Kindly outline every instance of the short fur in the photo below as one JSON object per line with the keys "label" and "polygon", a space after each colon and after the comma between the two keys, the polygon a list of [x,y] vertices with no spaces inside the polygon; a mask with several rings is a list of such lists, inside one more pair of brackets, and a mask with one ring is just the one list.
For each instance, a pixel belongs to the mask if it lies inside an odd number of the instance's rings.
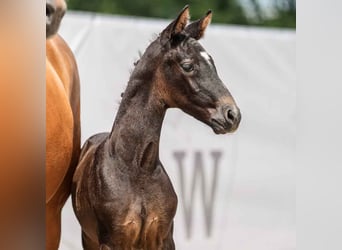
{"label": "short fur", "polygon": [[61,223],[61,210],[70,194],[71,188],[72,177],[77,164],[80,151],[80,88],[78,72],[76,62],[72,52],[65,42],[60,36],[56,35],[46,41],[46,242],[46,250],[54,250],[58,249],[60,237]]}
{"label": "short fur", "polygon": [[[137,64],[130,78],[122,99],[111,133],[102,133],[89,138],[83,147],[79,163],[74,176],[72,194],[74,211],[82,228],[83,248],[89,250],[101,249],[126,250],[172,250],[176,248],[173,239],[173,220],[177,206],[177,197],[169,178],[159,158],[159,143],[162,124],[167,108],[177,107],[212,127],[216,133],[225,133],[235,131],[240,121],[240,113],[232,97],[217,75],[214,63],[209,63],[199,53],[204,50],[197,40],[186,32],[184,21],[189,14],[187,6],[147,49]],[[230,111],[233,118],[227,118]],[[197,32],[204,32],[199,28]]]}

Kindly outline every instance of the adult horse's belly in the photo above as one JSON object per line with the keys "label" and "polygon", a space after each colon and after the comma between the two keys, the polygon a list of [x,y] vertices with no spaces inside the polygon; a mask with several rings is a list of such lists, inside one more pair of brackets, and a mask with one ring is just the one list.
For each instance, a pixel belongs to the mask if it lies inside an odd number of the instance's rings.
{"label": "adult horse's belly", "polygon": [[50,200],[58,189],[62,182],[68,170],[71,161],[73,146],[73,116],[68,97],[62,82],[49,61],[47,59],[46,66],[46,134],[46,203]]}

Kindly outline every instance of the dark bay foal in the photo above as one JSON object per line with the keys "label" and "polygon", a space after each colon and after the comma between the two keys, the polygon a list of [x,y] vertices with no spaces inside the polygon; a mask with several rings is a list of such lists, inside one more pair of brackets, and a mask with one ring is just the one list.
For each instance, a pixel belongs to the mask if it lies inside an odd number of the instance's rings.
{"label": "dark bay foal", "polygon": [[166,27],[155,41],[150,44],[133,71],[122,99],[111,133],[98,134],[90,138],[83,147],[79,163],[73,180],[73,207],[82,228],[83,249],[148,250],[168,250],[175,249],[173,238],[173,220],[177,205],[177,197],[167,174],[159,159],[159,144],[161,128],[166,110],[171,107],[177,107],[211,127],[215,133],[224,133],[236,131],[240,121],[240,112],[229,92],[218,76],[212,58],[197,41],[201,38],[211,19],[211,11],[201,19],[188,25],[189,13],[188,7],[185,7],[174,21]]}

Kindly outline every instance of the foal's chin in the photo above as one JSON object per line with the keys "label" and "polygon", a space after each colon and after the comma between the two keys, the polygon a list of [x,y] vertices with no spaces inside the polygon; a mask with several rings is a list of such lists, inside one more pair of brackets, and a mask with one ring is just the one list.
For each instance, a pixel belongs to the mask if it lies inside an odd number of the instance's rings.
{"label": "foal's chin", "polygon": [[237,129],[238,128],[232,129],[227,129],[221,128],[211,127],[214,133],[217,134],[227,134],[234,133]]}
{"label": "foal's chin", "polygon": [[215,134],[224,134],[233,133],[238,129],[238,125],[236,124],[232,124],[227,122],[225,123],[221,123],[215,120],[211,120],[208,125],[210,126]]}

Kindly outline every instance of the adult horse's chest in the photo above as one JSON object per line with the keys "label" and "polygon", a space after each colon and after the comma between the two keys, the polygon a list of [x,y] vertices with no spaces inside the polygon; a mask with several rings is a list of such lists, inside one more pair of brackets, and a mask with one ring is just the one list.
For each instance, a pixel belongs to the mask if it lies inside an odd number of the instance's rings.
{"label": "adult horse's chest", "polygon": [[46,65],[46,139],[47,143],[46,148],[46,184],[46,200],[50,199],[61,183],[68,169],[64,166],[69,166],[71,160],[73,145],[73,116],[68,96],[63,84],[59,76],[48,59]]}

